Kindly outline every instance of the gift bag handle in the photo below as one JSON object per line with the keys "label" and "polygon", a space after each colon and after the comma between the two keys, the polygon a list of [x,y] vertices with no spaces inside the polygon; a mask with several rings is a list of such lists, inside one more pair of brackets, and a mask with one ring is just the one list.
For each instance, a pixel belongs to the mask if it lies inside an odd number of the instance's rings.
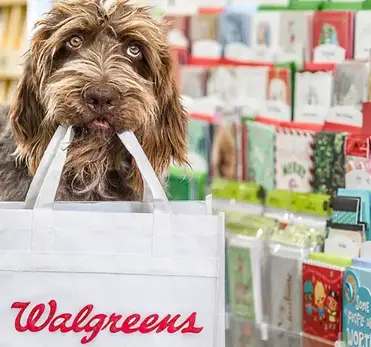
{"label": "gift bag handle", "polygon": [[[59,184],[67,154],[68,145],[72,142],[74,135],[73,127],[69,127],[65,134],[64,139],[59,142],[58,148],[46,174],[42,184],[35,204],[35,208],[49,208],[54,202],[56,194]],[[121,141],[135,160],[144,181],[151,193],[154,201],[167,202],[168,200],[159,180],[156,175],[147,157],[134,134],[130,131],[126,131],[118,135]]]}

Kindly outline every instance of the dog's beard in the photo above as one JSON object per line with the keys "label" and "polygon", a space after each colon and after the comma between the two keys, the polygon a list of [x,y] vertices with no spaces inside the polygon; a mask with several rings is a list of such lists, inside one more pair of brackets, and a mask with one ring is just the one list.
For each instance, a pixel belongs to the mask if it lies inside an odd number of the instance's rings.
{"label": "dog's beard", "polygon": [[68,191],[60,191],[58,195],[58,200],[63,200],[65,196],[75,196],[77,200],[83,199],[90,200],[118,200],[122,194],[134,198],[134,192],[130,191],[130,159],[125,149],[116,135],[106,136],[98,131],[89,129],[77,128],[74,141],[69,145],[67,160],[64,169],[62,186],[67,187]]}

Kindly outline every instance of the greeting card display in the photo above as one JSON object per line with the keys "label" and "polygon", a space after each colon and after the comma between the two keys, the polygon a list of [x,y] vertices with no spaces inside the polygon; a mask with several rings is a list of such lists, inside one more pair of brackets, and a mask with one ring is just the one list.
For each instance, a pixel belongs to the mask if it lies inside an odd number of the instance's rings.
{"label": "greeting card display", "polygon": [[324,123],[326,119],[332,103],[333,85],[333,72],[296,72],[295,95],[295,109],[294,120],[298,122],[320,124]]}
{"label": "greeting card display", "polygon": [[323,339],[331,341],[336,341],[340,339],[342,323],[342,289],[343,269],[339,267],[308,261],[303,264],[303,320],[303,331],[308,334]]}
{"label": "greeting card display", "polygon": [[351,12],[343,11],[325,11],[323,12],[315,12],[313,20],[313,59],[315,62],[326,63],[338,63],[342,62],[346,59],[351,59],[353,55],[353,42],[352,38],[353,32],[353,15]]}

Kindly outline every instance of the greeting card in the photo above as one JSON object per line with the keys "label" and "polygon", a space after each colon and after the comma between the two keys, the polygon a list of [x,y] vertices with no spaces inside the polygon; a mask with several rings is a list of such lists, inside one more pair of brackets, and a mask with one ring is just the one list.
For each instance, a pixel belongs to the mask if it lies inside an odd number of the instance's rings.
{"label": "greeting card", "polygon": [[241,178],[242,166],[241,155],[241,147],[242,139],[241,126],[239,121],[234,122],[229,122],[225,124],[214,125],[213,127],[212,153],[211,158],[211,172],[214,177],[218,177],[230,179],[237,179]]}
{"label": "greeting card", "polygon": [[310,261],[303,263],[303,276],[302,280],[303,285],[302,289],[303,295],[303,331],[308,334],[330,341],[336,341],[340,339],[342,323],[342,282],[344,269],[340,267]]}
{"label": "greeting card", "polygon": [[218,16],[214,14],[204,14],[191,17],[190,28],[190,41],[207,40],[212,40],[216,41],[218,38],[218,34],[219,30],[218,25],[219,23]]}
{"label": "greeting card", "polygon": [[313,178],[313,164],[312,160],[313,154],[313,134],[308,132],[280,128],[277,130],[276,137],[276,185],[277,189],[289,190],[303,193],[312,191],[311,183]]}
{"label": "greeting card", "polygon": [[276,134],[273,126],[264,125],[256,122],[248,121],[247,126],[248,141],[247,150],[248,172],[249,179],[259,184],[267,190],[272,190],[275,186],[275,138]]}
{"label": "greeting card", "polygon": [[295,61],[310,60],[311,58],[311,48],[312,26],[313,13],[308,11],[307,12],[291,11],[285,11],[281,13],[280,26],[280,46],[284,54],[293,56]]}
{"label": "greeting card", "polygon": [[338,64],[335,71],[334,88],[334,105],[331,109],[327,118],[328,122],[347,125],[361,127],[363,123],[362,103],[367,100],[368,86],[368,69],[365,63],[347,62],[348,63]]}
{"label": "greeting card", "polygon": [[314,165],[314,173],[313,188],[314,192],[332,195],[334,195],[339,188],[343,188],[345,185],[345,166],[344,143],[347,135],[343,133],[323,132],[319,132],[314,135],[314,153],[313,157]]}
{"label": "greeting card", "polygon": [[168,16],[163,19],[166,24],[167,34],[168,40],[172,47],[180,48],[184,49],[188,49],[189,43],[188,36],[189,38],[189,25],[190,25],[188,17]]}
{"label": "greeting card", "polygon": [[228,251],[229,281],[230,290],[229,288],[231,307],[233,314],[239,315],[252,322],[255,318],[253,284],[253,278],[251,260],[250,252],[249,248],[229,247]]}
{"label": "greeting card", "polygon": [[231,111],[235,109],[237,105],[236,102],[237,101],[235,96],[239,94],[239,88],[238,84],[236,80],[236,72],[235,68],[221,67],[210,69],[207,84],[207,95],[214,98],[218,103],[221,109],[225,111]]}
{"label": "greeting card", "polygon": [[220,15],[219,20],[219,42],[224,46],[228,45],[228,44],[237,42],[245,44],[248,47],[250,43],[250,23],[251,17],[248,12],[243,10],[243,8],[227,7],[225,11]]}
{"label": "greeting card", "polygon": [[313,59],[315,62],[328,63],[326,62],[334,63],[338,63],[342,62],[346,59],[351,59],[353,55],[353,15],[351,12],[343,11],[325,11],[321,12],[315,12],[313,20],[313,45],[314,55]]}
{"label": "greeting card", "polygon": [[185,65],[180,67],[180,90],[181,94],[194,98],[202,97],[206,95],[206,89],[208,74],[208,69],[203,67],[189,65]]}
{"label": "greeting card", "polygon": [[263,255],[263,245],[262,241],[252,237],[248,237],[240,234],[231,234],[228,239],[228,249],[227,253],[228,257],[228,281],[229,287],[228,289],[230,301],[231,311],[234,317],[238,317],[251,322],[261,323],[263,317],[261,277],[261,262]]}
{"label": "greeting card", "polygon": [[267,287],[269,294],[269,322],[273,328],[284,330],[288,332],[297,333],[301,332],[301,304],[302,300],[301,295],[301,274],[299,270],[304,254],[303,249],[282,246],[278,247],[272,244],[270,247],[270,253],[268,262],[269,284]]}
{"label": "greeting card", "polygon": [[333,85],[334,78],[332,72],[296,72],[295,93],[295,107],[294,120],[298,122],[318,124],[324,124],[332,103]]}
{"label": "greeting card", "polygon": [[343,298],[344,302],[343,338],[348,347],[356,347],[369,345],[371,333],[371,323],[370,319],[371,311],[371,270],[369,265],[364,266],[359,262],[345,271],[344,278]]}
{"label": "greeting card", "polygon": [[368,70],[367,65],[363,63],[352,62],[336,65],[334,88],[335,94],[335,98],[334,103],[338,106],[354,106],[360,109],[362,102],[367,101],[368,76],[367,78]]}
{"label": "greeting card", "polygon": [[346,140],[345,153],[345,165],[346,173],[345,177],[346,183],[346,188],[351,189],[371,189],[371,161],[370,154],[371,144],[371,140],[368,136],[356,135],[349,135]]}
{"label": "greeting card", "polygon": [[252,24],[251,45],[255,52],[256,56],[256,60],[267,61],[273,61],[273,58],[279,46],[280,34],[280,18],[281,14],[279,12],[267,11],[257,12],[253,17]]}
{"label": "greeting card", "polygon": [[265,104],[265,108],[263,110],[262,116],[278,120],[289,121],[291,120],[291,109],[292,101],[291,94],[292,90],[291,81],[291,69],[284,67],[272,67],[269,71],[268,79],[267,92],[267,100]]}
{"label": "greeting card", "polygon": [[371,15],[371,11],[358,11],[355,16],[355,49],[354,58],[358,60],[367,60],[370,58],[371,42],[371,23],[369,19]]}
{"label": "greeting card", "polygon": [[[242,113],[250,115],[262,114],[263,107],[267,98],[267,90],[266,86],[268,85],[269,69],[268,67],[250,67],[243,66],[235,68],[235,82],[237,86],[235,95],[234,96],[235,104],[242,108]],[[262,86],[262,88],[252,88],[252,86]]]}
{"label": "greeting card", "polygon": [[231,346],[240,347],[259,347],[265,345],[261,338],[260,330],[253,322],[240,319],[233,317],[231,320]]}

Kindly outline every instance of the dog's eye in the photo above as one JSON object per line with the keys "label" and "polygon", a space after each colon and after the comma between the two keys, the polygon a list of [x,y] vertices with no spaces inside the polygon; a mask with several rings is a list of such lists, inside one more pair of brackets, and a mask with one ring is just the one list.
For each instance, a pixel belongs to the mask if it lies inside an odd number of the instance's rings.
{"label": "dog's eye", "polygon": [[127,55],[132,58],[136,59],[140,59],[142,56],[142,52],[140,47],[136,44],[130,44],[127,46],[126,53]]}
{"label": "dog's eye", "polygon": [[83,43],[83,38],[80,36],[72,36],[67,43],[68,47],[72,49],[77,49],[81,48],[81,47]]}

